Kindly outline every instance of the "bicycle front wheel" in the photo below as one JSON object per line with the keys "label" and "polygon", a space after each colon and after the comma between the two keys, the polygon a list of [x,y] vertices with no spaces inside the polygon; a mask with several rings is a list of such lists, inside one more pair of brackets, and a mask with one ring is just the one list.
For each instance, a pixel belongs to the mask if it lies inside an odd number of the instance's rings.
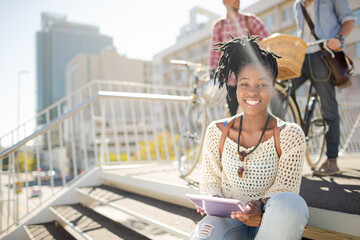
{"label": "bicycle front wheel", "polygon": [[[307,146],[306,153],[306,158],[308,163],[311,168],[311,169],[315,169],[321,160],[323,155],[324,155],[325,150],[326,140],[325,136],[327,131],[327,125],[321,113],[315,114],[310,121],[309,129],[306,135]],[[320,102],[319,104],[319,111],[320,113]]]}
{"label": "bicycle front wheel", "polygon": [[285,87],[278,83],[276,83],[275,86],[275,93],[273,97],[269,106],[269,112],[273,114],[275,116],[287,122],[292,122],[297,123],[300,127],[301,125],[301,117],[299,109],[294,99],[290,95],[289,97],[287,106],[286,107],[286,102],[287,94],[285,88]]}
{"label": "bicycle front wheel", "polygon": [[178,166],[181,177],[187,177],[194,169],[200,157],[203,144],[206,126],[206,109],[204,101],[202,98],[198,98],[190,102],[188,106],[182,132],[180,136],[179,142],[178,155]]}

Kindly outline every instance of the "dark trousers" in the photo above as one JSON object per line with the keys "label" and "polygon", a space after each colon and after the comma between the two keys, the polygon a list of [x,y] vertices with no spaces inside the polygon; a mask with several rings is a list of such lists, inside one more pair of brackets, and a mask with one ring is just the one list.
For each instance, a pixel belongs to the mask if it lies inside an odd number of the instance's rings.
{"label": "dark trousers", "polygon": [[329,128],[326,136],[327,152],[326,154],[328,158],[338,158],[338,150],[340,142],[340,118],[338,110],[338,104],[336,99],[336,95],[335,88],[330,79],[330,70],[327,64],[321,51],[314,53],[306,55],[302,69],[302,76],[294,81],[295,89],[296,89],[309,79],[315,88],[317,93],[320,97],[322,111],[323,111],[325,120]]}

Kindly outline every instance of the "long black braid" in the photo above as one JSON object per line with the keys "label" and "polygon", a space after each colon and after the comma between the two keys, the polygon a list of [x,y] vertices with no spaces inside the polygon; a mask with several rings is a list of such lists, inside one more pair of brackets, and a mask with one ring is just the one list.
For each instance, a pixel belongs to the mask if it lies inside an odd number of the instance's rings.
{"label": "long black braid", "polygon": [[259,64],[259,63],[269,70],[273,77],[273,84],[275,84],[275,81],[278,74],[278,67],[277,63],[276,58],[282,58],[271,52],[261,49],[256,40],[260,37],[256,36],[251,36],[238,38],[234,38],[231,34],[229,34],[232,39],[227,42],[221,42],[214,45],[214,49],[218,50],[223,52],[219,60],[218,67],[215,72],[214,77],[214,84],[218,79],[219,83],[219,89],[225,84],[228,88],[228,80],[232,73],[234,73],[236,78],[237,79],[240,72],[243,67],[251,63]]}

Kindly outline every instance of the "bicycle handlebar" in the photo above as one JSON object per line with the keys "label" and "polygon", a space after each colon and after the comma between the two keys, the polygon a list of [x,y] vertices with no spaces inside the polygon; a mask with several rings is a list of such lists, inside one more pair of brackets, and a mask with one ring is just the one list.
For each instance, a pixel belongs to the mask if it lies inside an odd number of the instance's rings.
{"label": "bicycle handlebar", "polygon": [[209,70],[209,68],[200,63],[196,63],[188,61],[182,60],[177,60],[173,59],[175,60],[170,60],[170,63],[174,65],[177,65],[186,67],[187,69],[202,70],[200,69]]}
{"label": "bicycle handlebar", "polygon": [[335,56],[333,52],[333,51],[328,48],[326,43],[327,43],[328,40],[326,39],[318,39],[320,40],[315,40],[317,41],[307,43],[307,47],[316,45],[321,44],[323,44],[323,46],[331,55],[333,59]]}

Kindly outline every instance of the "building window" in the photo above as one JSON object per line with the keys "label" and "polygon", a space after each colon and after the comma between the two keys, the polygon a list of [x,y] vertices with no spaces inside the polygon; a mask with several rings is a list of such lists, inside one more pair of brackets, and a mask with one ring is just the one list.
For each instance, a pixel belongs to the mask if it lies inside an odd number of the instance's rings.
{"label": "building window", "polygon": [[198,48],[195,48],[193,51],[193,57],[194,59],[198,59],[199,57],[199,52]]}
{"label": "building window", "polygon": [[289,20],[291,16],[290,15],[290,10],[291,9],[287,8],[283,10],[283,19],[285,22]]}
{"label": "building window", "polygon": [[206,41],[206,43],[204,43],[202,47],[203,49],[203,53],[208,54],[209,50],[209,45]]}
{"label": "building window", "polygon": [[359,59],[360,57],[360,42],[356,43],[356,55]]}
{"label": "building window", "polygon": [[272,23],[274,27],[278,26],[278,14],[276,13],[274,13],[272,17]]}
{"label": "building window", "polygon": [[360,9],[356,9],[358,10],[353,11],[354,16],[356,17],[356,21],[355,24],[358,25],[360,24]]}
{"label": "building window", "polygon": [[268,29],[271,29],[272,27],[272,16],[270,15],[268,16],[267,16],[265,20],[265,24]]}
{"label": "building window", "polygon": [[185,71],[181,71],[180,75],[181,73],[181,81],[183,84],[187,84],[188,82],[187,76],[187,72]]}
{"label": "building window", "polygon": [[158,64],[156,68],[155,68],[157,72],[158,73],[162,73],[162,65],[160,64]]}

